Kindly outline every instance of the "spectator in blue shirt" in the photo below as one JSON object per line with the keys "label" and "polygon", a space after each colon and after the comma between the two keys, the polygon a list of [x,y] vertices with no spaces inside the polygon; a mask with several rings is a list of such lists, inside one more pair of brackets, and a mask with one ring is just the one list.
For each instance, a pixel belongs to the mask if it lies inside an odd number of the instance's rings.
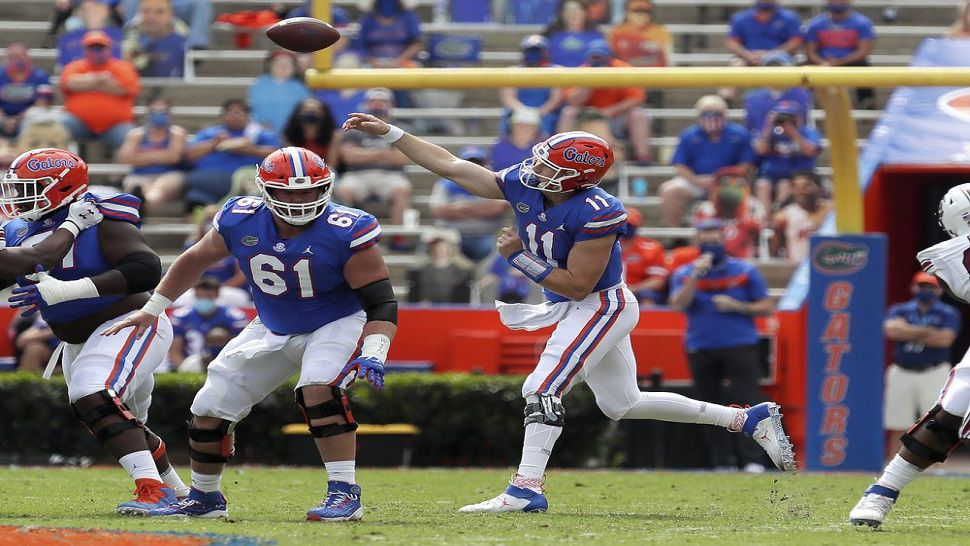
{"label": "spectator in blue shirt", "polygon": [[595,24],[588,18],[587,5],[583,0],[561,0],[558,8],[556,20],[549,25],[543,33],[548,38],[550,46],[550,59],[553,64],[568,67],[577,67],[584,63],[589,43],[595,40],[605,40],[604,35],[596,29]]}
{"label": "spectator in blue shirt", "polygon": [[[188,25],[188,32],[187,41],[189,49],[208,49],[210,44],[210,34],[214,17],[214,9],[212,0],[170,0],[176,17]],[[140,0],[121,0],[125,20],[130,22],[138,13]]]}
{"label": "spectator in blue shirt", "polygon": [[781,101],[771,111],[760,133],[754,138],[753,148],[760,161],[758,177],[755,184],[755,194],[768,211],[776,209],[778,204],[785,202],[791,197],[791,180],[795,172],[814,170],[818,154],[821,148],[821,138],[817,129],[805,125],[801,115],[801,106],[794,102]]}
{"label": "spectator in blue shirt", "polygon": [[[798,15],[790,10],[779,7],[778,0],[756,0],[752,8],[736,13],[731,17],[729,34],[726,39],[726,48],[736,56],[731,62],[731,66],[761,66],[763,55],[773,51],[781,51],[792,54],[802,45],[802,38],[800,30],[801,21]],[[734,88],[722,88],[718,94],[729,100],[733,99],[735,92]]]}
{"label": "spectator in blue shirt", "polygon": [[188,134],[182,127],[172,124],[171,115],[171,102],[167,99],[159,97],[149,102],[144,124],[129,131],[116,155],[116,162],[132,166],[132,170],[124,179],[122,185],[124,191],[142,198],[143,204],[143,214],[155,213],[182,195],[185,184],[185,174],[181,169]]}
{"label": "spectator in blue shirt", "polygon": [[169,363],[180,372],[200,372],[205,370],[208,364],[218,353],[230,339],[239,334],[248,322],[246,314],[234,308],[220,306],[216,302],[219,296],[220,288],[219,280],[204,275],[194,286],[195,298],[191,306],[176,308],[171,314],[173,337],[168,354]]}
{"label": "spectator in blue shirt", "polygon": [[[734,403],[754,405],[766,400],[757,383],[761,376],[759,338],[754,317],[771,315],[774,305],[768,296],[765,280],[755,266],[743,260],[731,257],[726,253],[721,223],[715,219],[696,224],[700,256],[692,262],[677,269],[672,275],[669,305],[673,310],[686,313],[687,325],[685,344],[697,398],[720,404]],[[742,467],[747,471],[763,471],[763,454],[754,442],[744,441],[740,444],[741,461],[734,460],[733,450],[728,447],[730,439],[724,430],[712,427],[704,431],[713,467]],[[730,397],[723,385],[726,379],[731,385]]]}
{"label": "spectator in blue shirt", "polygon": [[100,30],[109,36],[112,42],[110,53],[113,58],[120,59],[123,36],[121,28],[113,23],[112,16],[112,4],[105,0],[83,0],[77,8],[77,14],[81,23],[82,27],[69,30],[59,38],[57,47],[58,51],[57,62],[59,66],[64,67],[72,61],[84,58],[85,50],[82,40],[87,32],[91,30]]}
{"label": "spectator in blue shirt", "polygon": [[679,142],[671,162],[676,172],[675,177],[661,184],[659,190],[661,198],[661,213],[666,225],[673,227],[682,226],[687,208],[692,202],[708,195],[714,179],[713,175],[719,168],[731,166],[750,168],[754,161],[750,135],[744,127],[736,123],[725,121],[727,106],[723,98],[715,95],[707,95],[698,100],[695,107],[698,113],[698,124],[689,127],[681,132]]}
{"label": "spectator in blue shirt", "polygon": [[[876,37],[872,21],[863,15],[850,9],[851,0],[828,0],[826,13],[822,13],[809,21],[804,32],[805,49],[809,64],[826,66],[869,66],[868,56],[874,48]],[[875,108],[873,88],[856,88],[856,97],[860,108]]]}
{"label": "spectator in blue shirt", "polygon": [[293,111],[305,98],[309,97],[309,92],[303,81],[302,74],[298,72],[295,55],[287,51],[277,50],[269,54],[264,64],[264,70],[249,89],[249,103],[252,109],[252,117],[258,122],[278,133],[282,130]]}
{"label": "spectator in blue shirt", "polygon": [[[506,201],[481,198],[469,192],[450,180],[441,178],[435,184],[432,190],[429,204],[432,214],[443,227],[455,230],[461,235],[460,250],[470,260],[478,262],[490,255],[495,247],[495,235],[502,227],[508,208]],[[488,155],[485,150],[475,146],[465,146],[459,152],[457,157],[483,166],[488,167]]]}
{"label": "spectator in blue shirt", "polygon": [[[771,110],[781,101],[793,102],[798,105],[800,115],[807,125],[813,125],[810,121],[813,102],[811,91],[804,87],[783,88],[769,87],[753,89],[745,95],[744,105],[745,111],[745,126],[750,131],[753,138],[759,134]],[[783,52],[771,52],[762,57],[762,66],[791,66],[795,63],[791,56]]]}
{"label": "spectator in blue shirt", "polygon": [[39,86],[49,84],[49,75],[43,70],[32,65],[27,46],[22,42],[12,42],[5,48],[5,63],[0,73],[0,123],[3,136],[10,139],[17,135],[23,114],[37,99],[37,91]]}
{"label": "spectator in blue shirt", "polygon": [[929,410],[937,400],[940,387],[945,384],[951,368],[951,346],[960,330],[961,320],[957,309],[940,301],[943,290],[936,277],[920,271],[914,275],[911,285],[912,299],[891,306],[886,315],[883,328],[886,336],[893,344],[893,361],[886,371],[884,413],[884,426],[890,438],[887,454],[895,454],[900,446],[899,437],[909,429],[911,425]]}
{"label": "spectator in blue shirt", "polygon": [[250,109],[244,100],[230,99],[222,104],[222,123],[204,128],[190,139],[187,148],[187,159],[195,164],[187,176],[186,206],[189,212],[199,205],[205,205],[217,202],[228,193],[231,187],[233,173],[239,168],[250,168],[282,145],[280,139],[276,133],[250,121]]}
{"label": "spectator in blue shirt", "polygon": [[367,63],[373,67],[416,67],[415,57],[423,49],[420,17],[414,11],[406,9],[400,0],[375,0],[372,9],[361,17],[357,40]]}
{"label": "spectator in blue shirt", "polygon": [[187,43],[186,35],[187,29],[186,25],[175,18],[170,0],[141,0],[138,16],[130,22],[126,29],[124,41],[122,47],[124,58],[132,62],[142,77],[177,78],[183,77]]}
{"label": "spectator in blue shirt", "polygon": [[558,0],[516,0],[515,2],[506,2],[506,14],[505,19],[508,24],[528,25],[546,25],[555,19]]}
{"label": "spectator in blue shirt", "polygon": [[492,146],[490,156],[492,167],[497,171],[517,164],[532,156],[532,147],[543,139],[540,130],[541,118],[538,110],[531,108],[519,108],[514,110],[510,118],[510,126],[509,133]]}
{"label": "spectator in blue shirt", "polygon": [[[500,89],[499,94],[504,109],[504,113],[500,133],[505,134],[508,128],[508,119],[515,110],[523,107],[536,108],[542,117],[542,133],[554,134],[558,122],[563,96],[562,88],[513,88],[509,87]],[[529,68],[540,68],[553,66],[550,60],[549,43],[547,38],[538,34],[524,37],[520,44],[520,49],[522,53],[522,61],[519,66]]]}

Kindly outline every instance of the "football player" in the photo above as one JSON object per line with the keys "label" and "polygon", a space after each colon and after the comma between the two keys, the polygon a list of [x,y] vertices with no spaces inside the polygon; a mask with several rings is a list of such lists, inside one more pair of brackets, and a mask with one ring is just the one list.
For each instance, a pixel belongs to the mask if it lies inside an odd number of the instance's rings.
{"label": "football player", "polygon": [[12,307],[23,307],[28,314],[39,311],[61,343],[52,357],[45,375],[49,376],[59,359],[68,388],[69,400],[77,417],[115,457],[136,482],[135,499],[118,505],[118,513],[135,516],[176,501],[177,495],[189,492],[169,463],[163,441],[145,426],[154,383],[153,370],[162,362],[172,338],[169,320],[161,316],[149,326],[149,335],[137,340],[133,335],[108,339],[99,335],[111,323],[141,307],[161,276],[160,260],[145,242],[139,230],[138,199],[125,193],[103,198],[87,192],[88,175],[86,162],[70,151],[48,148],[29,151],[15,158],[3,180],[0,204],[5,215],[15,218],[4,226],[6,249],[0,252],[4,273],[10,272],[9,256],[53,239],[59,249],[76,237],[60,260],[41,259],[48,271],[32,274],[20,255],[15,288],[10,299]]}
{"label": "football player", "polygon": [[[903,446],[885,468],[881,476],[864,493],[849,515],[850,522],[855,525],[865,525],[878,528],[897,500],[901,490],[932,464],[945,461],[949,453],[970,435],[970,351],[951,371],[937,402],[901,439]],[[970,182],[952,188],[944,195],[939,206],[938,217],[940,225],[952,238],[917,253],[917,259],[925,272],[936,276],[944,290],[959,301],[970,303],[970,278],[965,258],[970,246]]]}
{"label": "football player", "polygon": [[557,134],[534,146],[532,158],[496,173],[469,161],[461,160],[447,151],[369,115],[354,113],[344,124],[344,130],[355,129],[384,137],[416,163],[484,198],[504,199],[512,203],[519,229],[504,228],[497,241],[498,251],[512,266],[542,286],[549,303],[538,306],[497,303],[503,323],[512,328],[532,330],[556,324],[534,370],[521,389],[525,402],[525,432],[521,462],[505,492],[490,500],[463,507],[460,512],[546,511],[548,505],[543,489],[545,467],[566,420],[562,399],[577,382],[586,381],[594,392],[598,406],[610,419],[652,419],[717,425],[755,437],[780,468],[794,468],[793,454],[776,405],[767,402],[746,410],[699,402],[672,393],[640,392],[636,380],[636,367],[629,336],[640,316],[634,295],[623,284],[620,246],[616,238],[625,232],[626,213],[617,199],[596,186],[614,162],[611,147],[599,137],[580,131]]}
{"label": "football player", "polygon": [[[328,471],[328,491],[321,505],[308,511],[306,517],[315,521],[348,521],[362,518],[361,491],[355,480],[355,422],[345,390],[358,376],[383,389],[383,364],[396,329],[397,307],[382,254],[376,245],[381,236],[381,228],[372,214],[331,203],[334,176],[319,155],[302,148],[288,147],[272,152],[259,166],[255,181],[262,196],[230,199],[212,221],[214,228],[175,261],[144,308],[106,331],[109,335],[134,325],[142,332],[211,265],[231,254],[237,258],[251,288],[258,315],[241,334],[228,343],[209,366],[207,380],[192,402],[189,432],[192,473],[191,492],[186,500],[149,515],[183,515],[208,518],[227,517],[227,504],[220,487],[221,473],[233,453],[233,427],[259,402],[295,372],[299,372],[295,396]],[[360,356],[354,357],[362,336]]]}

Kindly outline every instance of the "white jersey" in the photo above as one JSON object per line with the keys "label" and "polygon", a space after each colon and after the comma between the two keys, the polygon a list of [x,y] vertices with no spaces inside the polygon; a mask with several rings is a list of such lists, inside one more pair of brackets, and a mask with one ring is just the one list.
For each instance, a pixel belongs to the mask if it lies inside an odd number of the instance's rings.
{"label": "white jersey", "polygon": [[917,253],[917,258],[925,272],[936,276],[948,286],[951,295],[966,303],[970,303],[970,273],[965,258],[966,253],[970,248],[970,236],[960,236],[934,245]]}
{"label": "white jersey", "polygon": [[808,255],[809,243],[809,236],[819,228],[813,214],[798,205],[793,203],[783,208],[780,213],[784,220],[784,232],[789,261],[800,262]]}

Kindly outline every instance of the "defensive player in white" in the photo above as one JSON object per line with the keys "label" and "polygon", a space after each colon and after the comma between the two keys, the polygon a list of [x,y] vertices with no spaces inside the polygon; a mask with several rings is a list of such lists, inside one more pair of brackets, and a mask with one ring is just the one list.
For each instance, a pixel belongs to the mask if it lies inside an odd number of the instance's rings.
{"label": "defensive player in white", "polygon": [[[87,192],[88,175],[86,162],[69,151],[49,148],[28,151],[15,159],[3,180],[0,204],[5,215],[15,218],[3,226],[6,249],[0,251],[0,276],[16,275],[18,284],[9,300],[14,307],[25,307],[27,313],[39,311],[62,344],[55,351],[45,376],[60,360],[74,413],[115,457],[135,481],[137,499],[119,504],[116,511],[128,515],[141,515],[154,508],[166,506],[188,491],[167,460],[164,442],[145,427],[154,384],[153,370],[161,363],[172,340],[171,325],[165,316],[149,323],[149,335],[137,340],[133,331],[127,336],[106,339],[100,335],[111,323],[143,306],[161,276],[160,260],[141,237],[137,198],[129,195],[98,196]],[[29,276],[33,268],[25,258],[39,259],[48,271]],[[60,256],[36,256],[38,249],[53,245]]]}
{"label": "defensive player in white", "polygon": [[[262,197],[231,198],[213,220],[214,228],[174,261],[149,302],[139,311],[108,329],[107,336],[135,325],[142,332],[176,299],[190,288],[211,265],[230,255],[237,257],[250,286],[258,316],[222,350],[208,368],[206,382],[193,401],[189,429],[192,475],[190,495],[180,503],[148,513],[153,516],[227,517],[227,503],[221,491],[221,474],[233,451],[233,428],[253,407],[294,373],[299,373],[295,396],[323,459],[329,478],[326,497],[320,506],[307,511],[307,519],[317,521],[352,521],[362,518],[361,491],[355,480],[356,425],[345,389],[358,377],[363,377],[379,390],[383,387],[383,364],[396,329],[397,307],[386,266],[377,245],[382,231],[373,215],[330,202],[335,177],[318,154],[292,146],[272,152],[260,163],[255,181]],[[360,356],[354,357],[363,336]]]}
{"label": "defensive player in white", "polygon": [[[945,461],[950,451],[970,436],[970,351],[951,371],[937,402],[901,439],[903,446],[886,467],[876,483],[869,487],[849,514],[851,524],[879,527],[897,499],[901,490],[932,464]],[[952,188],[944,195],[939,206],[938,217],[941,227],[953,238],[916,253],[924,272],[936,276],[943,288],[953,297],[965,303],[970,303],[970,273],[965,257],[970,248],[970,182]]]}
{"label": "defensive player in white", "polygon": [[522,390],[525,401],[525,433],[521,462],[507,489],[495,498],[461,508],[462,512],[546,511],[548,503],[543,491],[545,469],[566,417],[561,398],[578,382],[587,381],[600,408],[611,419],[651,419],[716,425],[751,436],[765,448],[778,468],[794,470],[793,450],[783,429],[778,405],[767,402],[745,410],[705,403],[670,393],[640,392],[636,380],[636,366],[629,335],[640,317],[636,299],[620,279],[622,268],[618,235],[625,231],[626,212],[616,198],[596,186],[613,162],[613,151],[605,141],[584,131],[558,134],[535,146],[531,159],[496,173],[474,163],[457,158],[449,152],[370,115],[353,113],[344,124],[344,130],[355,129],[384,137],[416,163],[482,197],[509,200],[518,220],[518,231],[505,227],[497,242],[498,250],[514,267],[542,286],[548,302],[539,306],[497,304],[503,323],[511,328],[532,330],[556,324],[534,371],[527,378]]}

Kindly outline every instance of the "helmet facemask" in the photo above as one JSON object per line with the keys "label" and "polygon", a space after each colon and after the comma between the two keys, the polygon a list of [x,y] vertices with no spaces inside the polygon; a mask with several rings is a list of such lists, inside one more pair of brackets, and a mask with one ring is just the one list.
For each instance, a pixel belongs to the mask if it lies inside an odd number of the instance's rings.
{"label": "helmet facemask", "polygon": [[[575,188],[563,190],[563,182],[581,175],[577,169],[560,167],[549,159],[549,145],[545,142],[540,142],[532,148],[533,155],[521,163],[519,178],[521,183],[525,186],[543,191],[558,193],[570,191]],[[543,165],[553,170],[552,176],[542,175],[535,172],[536,165]]]}
{"label": "helmet facemask", "polygon": [[15,172],[8,171],[0,184],[0,209],[7,217],[33,221],[56,209],[68,204],[78,195],[85,191],[85,186],[78,187],[70,194],[60,200],[58,207],[53,207],[51,199],[46,194],[56,188],[56,179],[51,176],[33,179],[18,178]]}
{"label": "helmet facemask", "polygon": [[[323,178],[313,181],[310,176],[289,177],[286,184],[276,181],[265,181],[257,174],[255,181],[266,204],[274,214],[287,223],[299,226],[305,225],[322,215],[331,199],[334,178],[332,173]],[[303,190],[320,189],[319,197],[315,201],[304,203],[293,203],[274,198],[271,190]]]}

